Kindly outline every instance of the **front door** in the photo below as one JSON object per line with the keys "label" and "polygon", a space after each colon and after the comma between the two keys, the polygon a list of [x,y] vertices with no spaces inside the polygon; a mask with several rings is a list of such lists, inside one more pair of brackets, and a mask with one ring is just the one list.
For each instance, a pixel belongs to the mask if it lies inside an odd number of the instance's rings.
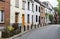
{"label": "front door", "polygon": [[25,21],[25,16],[26,15],[22,14],[22,25],[23,27],[25,23],[24,19]]}
{"label": "front door", "polygon": [[15,13],[15,23],[18,23],[18,13]]}

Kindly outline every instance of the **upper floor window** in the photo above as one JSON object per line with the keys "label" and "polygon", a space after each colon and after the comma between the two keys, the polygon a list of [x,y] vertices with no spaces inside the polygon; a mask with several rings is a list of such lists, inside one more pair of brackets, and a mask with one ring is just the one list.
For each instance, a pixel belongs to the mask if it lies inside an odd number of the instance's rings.
{"label": "upper floor window", "polygon": [[43,13],[43,11],[44,11],[42,7],[41,8],[41,13]]}
{"label": "upper floor window", "polygon": [[40,11],[40,6],[39,8],[39,13]]}
{"label": "upper floor window", "polygon": [[19,0],[15,0],[15,7],[19,8]]}
{"label": "upper floor window", "polygon": [[0,12],[0,23],[3,23],[4,21],[4,11],[2,9]]}
{"label": "upper floor window", "polygon": [[0,0],[0,1],[4,1],[5,0]]}
{"label": "upper floor window", "polygon": [[28,11],[30,8],[30,2],[28,2]]}
{"label": "upper floor window", "polygon": [[37,10],[37,4],[36,6],[36,12]]}
{"label": "upper floor window", "polygon": [[22,3],[22,9],[25,9],[25,4],[27,2],[23,0]]}
{"label": "upper floor window", "polygon": [[34,8],[34,4],[32,4],[32,12]]}
{"label": "upper floor window", "polygon": [[27,17],[27,21],[29,24],[29,22],[30,18],[29,20],[30,15],[28,13]]}

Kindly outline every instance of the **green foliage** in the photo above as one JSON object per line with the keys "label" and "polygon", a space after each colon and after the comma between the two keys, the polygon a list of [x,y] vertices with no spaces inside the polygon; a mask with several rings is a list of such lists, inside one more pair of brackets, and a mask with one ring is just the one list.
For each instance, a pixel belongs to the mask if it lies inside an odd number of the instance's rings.
{"label": "green foliage", "polygon": [[7,30],[9,31],[13,31],[15,29],[11,26],[7,26]]}
{"label": "green foliage", "polygon": [[58,1],[59,4],[60,2],[60,0],[56,0]]}
{"label": "green foliage", "polygon": [[51,14],[49,14],[49,19],[52,23],[53,19],[53,15]]}
{"label": "green foliage", "polygon": [[[58,12],[59,18],[60,18],[60,0],[56,0],[58,1],[58,6],[53,9]],[[58,20],[60,21],[60,19]]]}
{"label": "green foliage", "polygon": [[57,9],[59,14],[60,14],[60,0],[56,0],[58,1],[58,5]]}
{"label": "green foliage", "polygon": [[56,7],[53,8],[55,9],[53,10],[58,11],[58,8]]}
{"label": "green foliage", "polygon": [[48,16],[50,14],[47,13],[44,15]]}

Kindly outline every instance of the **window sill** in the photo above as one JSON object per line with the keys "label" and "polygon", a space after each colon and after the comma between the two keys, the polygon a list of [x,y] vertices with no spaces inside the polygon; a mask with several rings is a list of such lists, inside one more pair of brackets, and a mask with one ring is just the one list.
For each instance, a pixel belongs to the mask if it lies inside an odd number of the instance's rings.
{"label": "window sill", "polygon": [[21,9],[26,10],[24,8]]}
{"label": "window sill", "polygon": [[14,7],[18,8],[20,7],[16,6]]}
{"label": "window sill", "polygon": [[3,23],[5,22],[0,22],[0,24]]}

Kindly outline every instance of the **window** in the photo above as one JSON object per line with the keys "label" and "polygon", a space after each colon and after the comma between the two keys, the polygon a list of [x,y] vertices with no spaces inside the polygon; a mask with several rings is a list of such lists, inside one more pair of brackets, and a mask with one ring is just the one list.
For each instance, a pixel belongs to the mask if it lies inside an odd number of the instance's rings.
{"label": "window", "polygon": [[29,24],[29,13],[27,16],[27,21]]}
{"label": "window", "polygon": [[23,0],[22,3],[22,9],[26,10],[25,9],[25,5],[26,1]]}
{"label": "window", "polygon": [[4,0],[0,0],[0,1],[4,2]]}
{"label": "window", "polygon": [[4,11],[2,9],[0,12],[0,21],[1,23],[4,22]]}
{"label": "window", "polygon": [[34,4],[32,4],[32,12],[34,8]]}
{"label": "window", "polygon": [[0,1],[4,1],[2,0],[0,0]]}
{"label": "window", "polygon": [[32,25],[33,23],[33,14],[32,16]]}
{"label": "window", "polygon": [[19,0],[15,0],[15,7],[19,8]]}
{"label": "window", "polygon": [[39,25],[40,23],[40,15],[39,17]]}
{"label": "window", "polygon": [[38,20],[38,18],[36,14],[36,23]]}
{"label": "window", "polygon": [[28,11],[30,7],[30,2],[28,2]]}
{"label": "window", "polygon": [[37,10],[37,4],[36,6],[36,12]]}
{"label": "window", "polygon": [[43,8],[41,6],[41,13],[43,13]]}
{"label": "window", "polygon": [[39,8],[39,13],[40,11],[40,6]]}

